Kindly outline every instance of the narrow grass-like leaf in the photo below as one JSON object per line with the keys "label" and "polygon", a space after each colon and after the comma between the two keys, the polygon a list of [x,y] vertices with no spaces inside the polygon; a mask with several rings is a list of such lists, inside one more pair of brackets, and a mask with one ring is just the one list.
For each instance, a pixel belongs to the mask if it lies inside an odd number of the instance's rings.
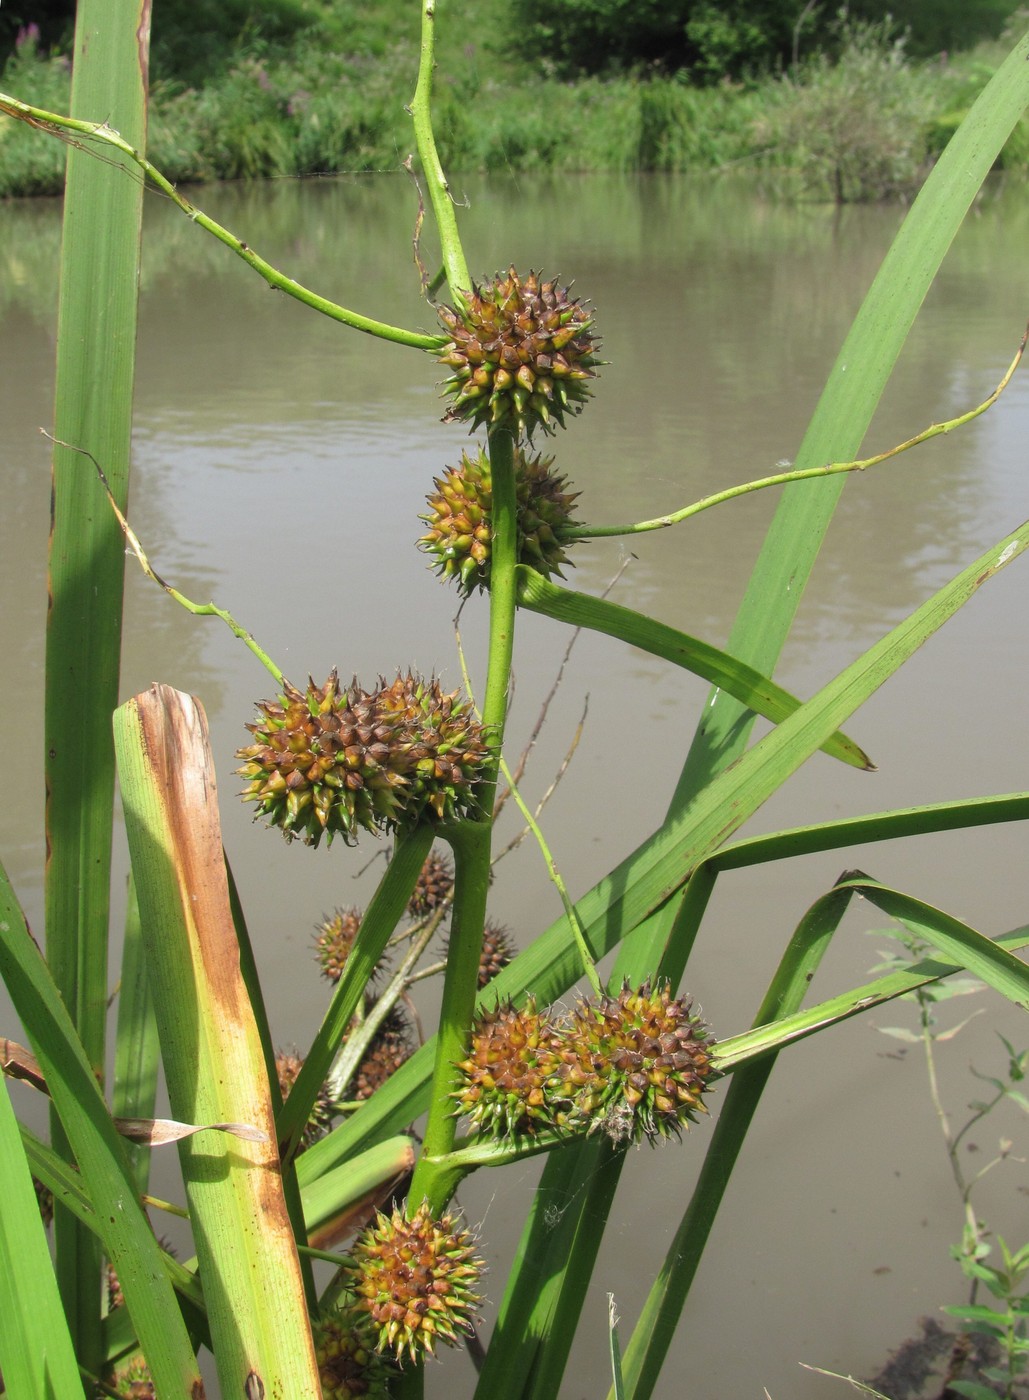
{"label": "narrow grass-like leaf", "polygon": [[365,989],[392,933],[402,918],[415,883],[434,840],[434,829],[428,823],[398,838],[387,869],[361,920],[360,930],[334,989],[332,999],[305,1059],[304,1064],[277,1119],[277,1131],[285,1153],[293,1151]]}
{"label": "narrow grass-like leaf", "polygon": [[222,851],[215,776],[205,717],[197,702],[167,687],[155,686],[120,708],[115,715],[115,738],[132,863],[138,890],[147,957],[172,1112],[184,1122],[247,1122],[264,1134],[263,1143],[212,1133],[189,1138],[179,1148],[218,1371],[224,1395],[267,1394],[319,1400],[320,1390],[300,1265],[282,1190],[264,1053],[242,981]]}
{"label": "narrow grass-like leaf", "polygon": [[54,1274],[49,1247],[6,1082],[0,1083],[0,1198],[5,1206],[0,1215],[0,1366],[7,1394],[20,1400],[48,1400],[82,1393],[77,1364]]}
{"label": "narrow grass-like leaf", "polygon": [[786,1046],[963,968],[966,949],[975,943],[979,962],[1024,991],[1029,985],[1029,971],[1009,950],[1029,943],[1029,928],[1022,928],[992,942],[964,926],[932,909],[926,918],[927,907],[867,880],[843,880],[806,915],[798,933],[812,920],[835,920],[854,894],[868,895],[873,888],[882,891],[931,940],[934,934],[960,952],[961,962],[927,959],[801,1012],[795,1009],[809,980],[810,965],[796,961],[788,986],[783,983],[781,966],[750,1032],[718,1044],[719,1069],[734,1069],[732,1082],[709,1145],[697,1185],[625,1352],[625,1375],[630,1395],[637,1386],[647,1393],[656,1382],[702,1254],[713,1221],[758,1102],[779,1052]]}
{"label": "narrow grass-like leaf", "polygon": [[[47,958],[95,1071],[104,1073],[110,868],[114,773],[110,718],[117,701],[125,551],[119,529],[82,457],[57,445],[54,450],[45,683],[45,753],[47,857],[45,885]],[[78,147],[68,153],[60,276],[54,438],[90,451],[105,467],[116,497],[124,507],[128,484],[143,186],[119,155],[100,163]],[[71,96],[72,114],[109,123],[141,150],[145,147],[150,0],[78,0]],[[93,1369],[98,1361],[100,1262],[91,1239],[59,1210],[54,1220],[58,1276],[80,1362]],[[53,1120],[54,1145],[62,1145],[60,1122]]]}
{"label": "narrow grass-like leaf", "polygon": [[847,877],[848,886],[891,916],[917,932],[929,944],[1024,1009],[1029,1009],[1029,967],[1005,949],[954,917],[910,895],[889,888],[858,873]]}
{"label": "narrow grass-like leaf", "polygon": [[[118,1009],[112,1093],[112,1112],[117,1119],[153,1117],[156,1099],[158,1070],[160,1059],[156,1025],[147,977],[134,882],[130,882],[121,972],[118,991]],[[149,1174],[149,1153],[144,1145],[133,1143],[127,1149],[140,1193],[146,1193]]]}
{"label": "narrow grass-like leaf", "polygon": [[[719,649],[633,610],[607,601],[558,586],[523,564],[517,568],[519,606],[574,626],[597,631],[664,659],[711,682],[758,715],[777,723],[796,711],[801,701],[753,668]],[[854,767],[869,769],[875,767],[865,753],[847,736],[835,733],[821,746],[826,753]]]}
{"label": "narrow grass-like leaf", "polygon": [[[1029,100],[1029,32],[1022,37],[979,96],[924,184],[887,254],[838,355],[796,457],[797,469],[854,458],[921,304],[969,208]],[[772,674],[847,476],[840,475],[803,482],[785,488],[730,635],[727,651],[766,674]],[[677,797],[687,801],[712,772],[740,754],[749,734],[750,718],[734,698],[725,693],[711,695],[681,777]]]}
{"label": "narrow grass-like leaf", "polygon": [[[1029,523],[989,549],[706,787],[689,810],[672,818],[583,897],[575,906],[587,943],[598,960],[682,887],[693,868],[712,854],[910,655],[987,581],[1029,547]],[[360,1111],[306,1153],[297,1166],[301,1185],[313,1179],[351,1149],[403,1128],[424,1107],[424,1075],[428,1047],[422,1047]],[[559,919],[490,983],[490,1001],[533,993],[542,1005],[553,1001],[578,979],[581,966],[565,918]]]}
{"label": "narrow grass-like leaf", "polygon": [[29,933],[5,872],[0,866],[0,972],[38,1060],[66,1138],[74,1154],[88,1199],[101,1205],[94,1213],[106,1256],[117,1271],[129,1313],[146,1354],[159,1394],[200,1398],[203,1392],[195,1357],[164,1268],[162,1254],[137,1197],[134,1182],[122,1142],[105,1105],[96,1078],[51,975]]}

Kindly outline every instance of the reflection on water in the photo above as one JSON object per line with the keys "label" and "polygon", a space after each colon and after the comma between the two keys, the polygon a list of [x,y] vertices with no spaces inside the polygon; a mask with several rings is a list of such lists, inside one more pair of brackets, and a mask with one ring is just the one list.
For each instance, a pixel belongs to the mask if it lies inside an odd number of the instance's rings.
{"label": "reflection on water", "polygon": [[[230,607],[296,681],[336,665],[367,680],[410,664],[457,682],[452,593],[436,585],[413,545],[431,478],[466,445],[463,432],[441,425],[433,361],[341,329],[283,298],[156,197],[147,206],[131,517],[157,568],[189,596]],[[893,209],[776,208],[726,184],[590,177],[556,182],[470,179],[462,222],[473,268],[487,275],[511,263],[560,273],[595,303],[607,366],[590,409],[551,449],[580,492],[580,516],[603,524],[655,516],[793,457],[829,366],[902,215]],[[919,1066],[860,1019],[783,1057],[730,1191],[660,1393],[669,1397],[833,1395],[833,1384],[798,1370],[798,1360],[868,1374],[922,1314],[961,1296],[946,1250],[961,1231]],[[849,483],[784,659],[781,681],[807,695],[1024,515],[1029,396],[1023,372],[997,409],[974,426]],[[819,756],[755,819],[753,830],[1027,785],[1021,698],[1028,678],[1023,575],[1015,565],[984,592],[847,726],[880,767],[860,775]],[[0,529],[3,648],[18,735],[8,755],[17,799],[0,814],[0,849],[37,928],[41,924],[41,715],[48,459],[37,429],[50,423],[59,206],[41,202],[0,207],[0,459],[8,489]],[[288,849],[234,804],[233,752],[268,678],[218,623],[191,619],[130,569],[123,695],[157,678],[200,694],[209,711],[223,792],[226,840],[251,917],[278,1039],[303,1045],[325,996],[306,950],[323,911],[367,896],[366,851]],[[703,684],[603,638],[581,638],[525,785],[531,801],[550,783],[590,694],[585,737],[546,814],[554,853],[572,890],[580,893],[659,821],[706,693]],[[718,1035],[744,1028],[795,922],[846,863],[936,902],[992,933],[1025,918],[1024,845],[1015,831],[855,850],[722,878],[688,979]],[[979,401],[995,386],[1021,334],[1029,212],[1021,189],[991,191],[964,227],[919,320],[865,446],[875,452]],[[433,330],[411,261],[414,193],[401,176],[201,190],[200,204],[295,278],[376,317]],[[723,643],[775,501],[770,491],[634,543],[614,596],[716,643]],[[593,1330],[577,1345],[564,1394],[595,1397],[606,1392],[605,1294],[614,1291],[626,1337],[686,1196],[706,1127],[681,1146],[637,1153],[626,1171],[588,1309]],[[514,1230],[537,1174],[532,1166],[474,1179],[461,1193],[470,1217],[483,1220],[498,1297]],[[492,911],[527,940],[559,912],[537,857],[526,847],[499,868]],[[514,742],[529,732],[566,640],[555,624],[527,616],[519,636]],[[1022,1026],[986,1000],[981,1032],[963,1032],[943,1067],[955,1111],[969,1094],[967,1060],[989,1069],[994,1023],[1020,1038]],[[820,973],[824,996],[863,978],[879,948],[855,913]],[[629,555],[626,543],[606,539],[576,550],[575,586],[599,592]],[[462,637],[477,684],[482,682],[483,604],[462,616]],[[1011,1234],[1012,1178],[981,1209],[997,1230]]]}

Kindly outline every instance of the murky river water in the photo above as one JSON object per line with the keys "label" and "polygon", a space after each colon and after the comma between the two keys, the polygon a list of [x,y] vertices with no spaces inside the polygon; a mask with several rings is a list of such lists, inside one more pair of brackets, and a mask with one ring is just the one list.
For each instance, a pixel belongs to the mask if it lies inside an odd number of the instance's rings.
{"label": "murky river water", "polygon": [[[230,608],[295,679],[338,667],[366,679],[408,664],[459,681],[452,626],[456,595],[435,583],[413,544],[430,479],[466,445],[465,434],[441,424],[432,363],[349,332],[272,293],[240,263],[156,197],[147,208],[131,517],[157,568],[188,595]],[[647,518],[791,459],[840,342],[901,219],[900,210],[777,208],[736,187],[679,180],[591,178],[551,183],[471,179],[462,224],[472,268],[488,274],[510,263],[560,273],[594,303],[608,361],[590,409],[554,445],[558,466],[581,489],[580,517],[601,523]],[[659,1393],[670,1400],[811,1400],[850,1392],[798,1362],[869,1375],[924,1315],[963,1295],[948,1254],[962,1223],[919,1059],[860,1019],[794,1049],[780,1061],[727,1197]],[[969,428],[849,482],[777,678],[807,696],[1025,515],[1029,499],[1029,379],[1023,370],[997,408]],[[1017,564],[993,582],[846,726],[879,765],[860,775],[820,755],[754,818],[751,831],[1029,785],[1024,701],[1029,679],[1025,564]],[[36,928],[42,930],[42,683],[49,455],[36,429],[51,424],[59,206],[46,202],[0,208],[0,464],[6,488],[0,530],[9,799],[0,812],[0,850]],[[199,694],[208,709],[221,780],[225,838],[248,910],[278,1040],[303,1046],[326,995],[306,952],[319,914],[368,894],[368,851],[290,849],[234,803],[233,751],[269,678],[219,623],[189,618],[130,566],[123,695],[158,679]],[[584,636],[576,648],[525,785],[531,799],[550,783],[589,695],[585,737],[546,814],[552,849],[573,893],[585,890],[659,822],[707,690],[701,682],[605,639]],[[687,980],[719,1036],[745,1028],[795,922],[844,867],[858,867],[997,934],[1027,920],[1025,832],[1011,828],[869,847],[723,876]],[[1010,360],[1028,311],[1029,206],[1022,188],[991,192],[967,221],[916,326],[865,447],[876,451],[984,399]],[[293,277],[354,308],[399,324],[435,329],[410,263],[413,193],[401,175],[201,191],[198,202]],[[614,597],[723,644],[775,501],[766,492],[636,543]],[[606,1393],[605,1294],[615,1293],[625,1339],[687,1197],[706,1127],[681,1145],[639,1151],[626,1170],[563,1395],[593,1399]],[[461,1193],[468,1217],[482,1222],[495,1299],[537,1167],[477,1177]],[[967,1068],[999,1069],[997,1030],[1029,1043],[1024,1019],[985,996],[977,1020],[941,1052],[944,1095],[956,1117],[978,1089]],[[492,912],[527,942],[560,908],[528,844],[498,869]],[[530,730],[566,640],[556,625],[526,617],[518,644],[514,744]],[[858,912],[845,923],[818,979],[820,996],[864,980],[884,942],[866,935],[878,920]],[[993,1175],[980,1212],[1015,1244],[1026,1238],[1023,1169],[1011,1163]],[[605,540],[576,550],[575,585],[599,592],[626,558],[625,545]],[[484,604],[461,620],[472,671],[481,685]],[[1025,1133],[1023,1121],[980,1131],[981,1155],[1008,1129]],[[913,1008],[890,1007],[876,1021],[914,1025]]]}

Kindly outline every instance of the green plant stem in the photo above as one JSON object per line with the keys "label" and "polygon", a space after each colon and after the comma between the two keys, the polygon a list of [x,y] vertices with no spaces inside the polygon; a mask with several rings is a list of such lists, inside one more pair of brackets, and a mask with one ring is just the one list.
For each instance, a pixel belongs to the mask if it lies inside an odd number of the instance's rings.
{"label": "green plant stem", "polygon": [[[435,1212],[443,1210],[461,1176],[444,1162],[457,1139],[451,1094],[457,1086],[457,1065],[465,1058],[474,1011],[489,879],[492,820],[474,823],[462,823],[451,832],[444,832],[455,853],[455,879],[450,942],[440,1019],[424,1152],[416,1168],[409,1199],[415,1209],[427,1198]],[[517,512],[513,438],[507,429],[492,429],[489,434],[489,450],[493,488],[493,529],[488,666],[482,710],[483,722],[495,754],[488,780],[483,785],[481,802],[484,812],[492,813],[502,746],[512,661],[515,618],[515,571],[517,559]]]}
{"label": "green plant stem", "polygon": [[436,351],[447,341],[443,336],[430,336],[383,323],[343,307],[301,285],[275,268],[239,238],[183,197],[172,183],[138,150],[107,124],[78,120],[34,107],[0,92],[0,112],[62,138],[67,132],[82,139],[70,142],[76,148],[93,154],[87,142],[94,141],[113,149],[134,162],[147,178],[191,220],[228,247],[271,286],[323,314],[352,328],[392,342],[427,351]]}
{"label": "green plant stem", "polygon": [[431,103],[435,42],[435,0],[422,0],[422,14],[419,70],[415,94],[410,108],[418,153],[427,180],[429,194],[440,239],[444,266],[451,294],[458,308],[463,309],[465,295],[473,289],[458,231],[452,196],[437,150],[431,119]]}
{"label": "green plant stem", "polygon": [[53,438],[48,434],[44,433],[55,445],[85,456],[92,462],[125,539],[147,577],[157,584],[175,601],[194,616],[215,616],[223,621],[237,638],[243,642],[280,685],[285,681],[283,672],[249,632],[238,623],[228,611],[220,608],[212,602],[205,604],[194,603],[163,579],[153,567],[139,540],[115,498],[102,467],[88,450]]}
{"label": "green plant stem", "polygon": [[821,466],[786,470],[734,486],[705,497],[679,510],[657,518],[625,525],[597,526],[586,524],[562,530],[562,540],[587,539],[638,534],[670,527],[693,517],[713,507],[763,489],[816,478],[864,470],[891,459],[938,436],[946,434],[973,421],[995,404],[1008,385],[1024,353],[1029,335],[1028,326],[1012,361],[998,385],[988,398],[972,409],[947,421],[932,425],[911,438],[879,454],[865,459],[827,463]]}

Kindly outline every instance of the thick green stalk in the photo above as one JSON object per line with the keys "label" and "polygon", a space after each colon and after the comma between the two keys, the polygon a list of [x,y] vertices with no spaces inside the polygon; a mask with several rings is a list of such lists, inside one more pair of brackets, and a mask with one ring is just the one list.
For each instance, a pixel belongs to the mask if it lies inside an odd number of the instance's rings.
{"label": "thick green stalk", "polygon": [[434,65],[436,0],[422,0],[422,20],[419,70],[415,94],[410,108],[413,121],[417,149],[428,184],[429,195],[441,243],[443,262],[452,298],[458,306],[463,305],[464,295],[471,292],[472,284],[458,231],[453,201],[436,146],[431,117],[432,80]]}
{"label": "thick green stalk", "polygon": [[[425,1197],[437,1212],[443,1209],[460,1177],[439,1161],[453,1149],[457,1126],[450,1095],[457,1086],[456,1065],[466,1056],[475,1002],[488,886],[492,821],[462,824],[449,838],[455,853],[455,883],[448,962],[444,988],[424,1152],[416,1169],[409,1200],[417,1207]],[[486,813],[492,812],[505,722],[514,641],[517,549],[517,511],[513,438],[507,429],[498,429],[488,434],[493,498],[493,528],[488,669],[482,710],[483,722],[496,753],[489,779],[483,786],[482,804]]]}
{"label": "thick green stalk", "polygon": [[[96,1073],[103,1074],[107,993],[107,953],[114,770],[111,717],[117,701],[125,549],[118,526],[79,455],[57,446],[54,453],[46,656],[45,771],[47,793],[46,946],[51,969]],[[108,466],[114,495],[124,507],[128,487],[142,191],[119,157],[101,163],[74,147],[68,154],[59,303],[55,437],[87,449]],[[74,112],[106,119],[144,147],[150,0],[79,0],[71,99]],[[95,1241],[62,1211],[55,1223],[58,1279],[80,1362],[94,1371],[100,1359],[99,1256]],[[59,1149],[65,1140],[55,1119],[52,1138]]]}

